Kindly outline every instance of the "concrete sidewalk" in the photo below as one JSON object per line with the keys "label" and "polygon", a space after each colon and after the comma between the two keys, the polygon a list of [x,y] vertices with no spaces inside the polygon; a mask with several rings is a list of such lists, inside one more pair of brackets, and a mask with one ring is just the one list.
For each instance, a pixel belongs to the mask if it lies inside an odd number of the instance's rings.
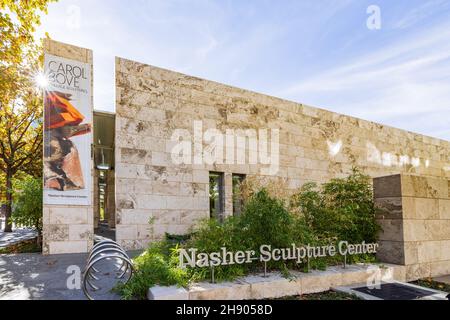
{"label": "concrete sidewalk", "polygon": [[0,231],[0,248],[5,248],[24,241],[31,240],[37,238],[38,234],[36,231],[29,229],[17,229],[10,233],[6,233],[2,231]]}
{"label": "concrete sidewalk", "polygon": [[[0,300],[86,300],[82,289],[69,289],[67,284],[69,279],[69,284],[73,283],[74,275],[73,270],[79,269],[82,273],[86,265],[87,254],[76,254],[45,256],[38,254],[19,254],[17,255],[0,255]],[[103,275],[106,280],[102,283],[102,287],[107,288],[113,287],[115,283],[114,277],[109,275],[113,274],[115,265],[111,264],[107,267],[111,270],[104,269]],[[106,291],[97,294],[95,299],[102,300],[120,300],[119,295]],[[132,252],[129,257],[136,256],[140,252]]]}
{"label": "concrete sidewalk", "polygon": [[31,229],[23,228],[15,228],[13,225],[13,232],[9,233],[3,232],[5,224],[5,219],[0,217],[0,248],[4,248],[21,242],[23,241],[35,239],[38,235],[37,231]]}

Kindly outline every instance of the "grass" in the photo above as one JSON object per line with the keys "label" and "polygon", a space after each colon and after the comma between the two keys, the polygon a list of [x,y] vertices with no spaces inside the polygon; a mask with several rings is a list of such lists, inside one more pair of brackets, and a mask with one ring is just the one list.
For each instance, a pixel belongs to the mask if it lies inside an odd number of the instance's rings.
{"label": "grass", "polygon": [[357,296],[338,292],[332,291],[327,291],[327,292],[312,294],[303,295],[299,296],[295,296],[285,297],[277,300],[310,300],[308,301],[317,300],[360,300]]}
{"label": "grass", "polygon": [[450,293],[450,285],[443,283],[435,281],[434,280],[430,278],[425,278],[427,279],[422,279],[411,283],[417,285],[431,289],[437,290],[445,292]]}
{"label": "grass", "polygon": [[28,240],[8,247],[6,248],[0,248],[0,254],[12,254],[31,253],[39,253],[43,252],[41,247],[37,245],[36,240]]}

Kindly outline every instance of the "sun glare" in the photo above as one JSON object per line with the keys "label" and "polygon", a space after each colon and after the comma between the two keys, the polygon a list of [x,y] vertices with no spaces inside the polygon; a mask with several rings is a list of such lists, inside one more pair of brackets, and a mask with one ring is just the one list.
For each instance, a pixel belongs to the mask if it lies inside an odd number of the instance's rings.
{"label": "sun glare", "polygon": [[44,89],[48,87],[49,83],[49,81],[46,75],[42,73],[37,73],[34,80],[36,85],[36,86],[42,89]]}

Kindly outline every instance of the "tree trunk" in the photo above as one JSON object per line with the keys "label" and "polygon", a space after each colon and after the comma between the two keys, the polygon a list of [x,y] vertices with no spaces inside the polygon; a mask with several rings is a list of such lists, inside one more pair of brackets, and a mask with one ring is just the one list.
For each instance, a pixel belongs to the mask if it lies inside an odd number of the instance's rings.
{"label": "tree trunk", "polygon": [[36,243],[38,247],[42,249],[42,245],[43,239],[42,230],[40,226],[41,225],[40,222],[41,222],[40,219],[38,219],[35,224],[35,227],[38,233],[38,235],[36,239]]}
{"label": "tree trunk", "polygon": [[37,238],[36,239],[36,243],[39,248],[42,248],[42,235],[39,231]]}
{"label": "tree trunk", "polygon": [[10,224],[10,222],[12,211],[12,175],[11,171],[8,170],[6,176],[6,196],[5,217],[5,223],[4,232],[12,232],[12,224]]}

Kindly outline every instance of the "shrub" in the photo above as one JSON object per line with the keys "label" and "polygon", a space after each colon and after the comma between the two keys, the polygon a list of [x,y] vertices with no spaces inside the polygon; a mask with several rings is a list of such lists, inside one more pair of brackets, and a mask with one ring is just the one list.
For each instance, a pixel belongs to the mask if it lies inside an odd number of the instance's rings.
{"label": "shrub", "polygon": [[164,241],[151,244],[147,251],[138,257],[134,259],[134,264],[136,272],[127,284],[120,284],[115,290],[121,293],[123,299],[127,300],[134,299],[145,299],[149,288],[156,285],[165,286],[170,286],[174,285],[183,286],[187,286],[188,276],[187,271],[178,267],[178,260],[177,247],[171,247],[168,241]]}
{"label": "shrub", "polygon": [[[285,248],[302,239],[307,240],[314,238],[306,228],[302,228],[300,220],[295,222],[295,218],[287,209],[282,201],[270,196],[267,190],[263,189],[250,196],[241,215],[237,217],[229,217],[222,223],[215,220],[204,221],[193,237],[191,241],[187,243],[187,248],[197,248],[199,252],[211,253],[219,251],[224,246],[230,251],[242,251],[253,250],[259,253],[260,246],[269,244],[276,248]],[[245,274],[250,270],[261,269],[263,264],[254,264],[218,266],[214,270],[217,281],[226,280],[232,280]],[[211,277],[211,268],[196,268],[192,273],[192,279],[197,280],[207,279]],[[288,262],[281,261],[279,262],[270,262],[267,267],[286,269]]]}
{"label": "shrub", "polygon": [[[178,248],[196,248],[198,252],[207,253],[218,252],[224,247],[233,252],[252,250],[258,253],[261,245],[270,245],[274,248],[286,248],[294,244],[298,245],[325,246],[343,240],[353,243],[365,242],[374,242],[379,228],[375,220],[375,208],[372,198],[372,189],[369,178],[355,169],[350,176],[344,179],[335,179],[319,187],[316,183],[309,183],[287,201],[276,197],[264,187],[258,191],[249,193],[242,214],[236,217],[229,217],[220,222],[214,219],[203,221],[191,236],[174,236],[166,235],[166,240],[157,244],[153,244],[143,255],[135,259],[137,273],[129,283],[120,289],[125,298],[144,298],[149,287],[155,285],[175,285],[185,286],[192,281],[200,281],[211,278],[211,267],[180,269],[178,265]],[[335,265],[342,262],[342,256],[312,259],[306,264],[296,265],[295,261],[270,262],[267,268],[280,270],[288,276],[287,269],[324,269],[329,265]],[[220,266],[214,268],[216,281],[231,280],[263,267],[261,263]],[[374,261],[374,256],[350,256],[347,262]]]}
{"label": "shrub", "polygon": [[17,225],[27,227],[34,228],[38,231],[40,239],[42,232],[43,223],[42,219],[43,217],[42,212],[43,208],[42,201],[43,194],[42,185],[42,180],[30,177],[22,181],[18,182],[17,191],[15,196],[16,200],[14,206],[11,221]]}
{"label": "shrub", "polygon": [[[322,243],[307,225],[304,218],[290,213],[284,202],[271,196],[265,188],[250,196],[241,215],[237,217],[229,217],[222,223],[215,220],[208,220],[203,222],[190,241],[186,244],[186,248],[197,248],[199,252],[210,253],[220,251],[221,247],[225,247],[230,251],[242,251],[253,250],[257,253],[262,245],[270,245],[275,248],[288,248],[294,243],[298,245],[315,244]],[[215,277],[218,281],[225,280],[232,280],[247,273],[251,270],[260,269],[264,266],[260,263],[252,264],[219,266],[214,269]],[[211,275],[211,268],[197,268],[191,271],[191,279],[196,280],[210,279]],[[299,268],[294,262],[279,261],[279,262],[272,261],[267,265],[269,269],[276,269]],[[319,267],[319,262],[312,262],[310,266],[314,268]]]}
{"label": "shrub", "polygon": [[247,247],[247,249],[258,250],[261,245],[270,244],[275,247],[283,248],[292,244],[292,229],[293,218],[282,202],[283,201],[270,197],[266,189],[263,189],[252,196],[246,204],[242,215],[238,224],[244,243]]}
{"label": "shrub", "polygon": [[324,185],[323,192],[327,207],[334,208],[335,215],[339,216],[339,234],[342,240],[347,240],[354,243],[359,243],[363,241],[370,242],[376,242],[379,227],[375,219],[375,215],[376,211],[373,199],[373,188],[370,182],[370,177],[364,175],[359,171],[354,169],[352,174],[345,179],[335,179]]}
{"label": "shrub", "polygon": [[[334,179],[320,187],[317,184],[311,183],[304,185],[300,192],[293,196],[291,204],[294,207],[298,207],[307,224],[322,240],[335,241],[345,240],[351,243],[372,242],[376,242],[378,233],[380,228],[375,219],[376,209],[373,199],[373,190],[369,177],[363,174],[357,169],[353,169],[351,175],[346,178],[340,179]],[[359,257],[354,257],[356,262]]]}
{"label": "shrub", "polygon": [[[334,242],[326,238],[321,237],[308,225],[306,220],[303,216],[295,215],[293,224],[292,229],[292,236],[293,240],[292,243],[294,243],[298,246],[303,246],[307,245],[314,246],[325,246],[333,243]],[[336,257],[329,257],[317,259],[311,259],[308,263],[304,263],[298,266],[295,262],[291,262],[288,265],[289,268],[294,269],[301,269],[306,272],[308,269],[317,270],[315,269],[324,270],[329,265],[336,265],[340,258]]]}
{"label": "shrub", "polygon": [[334,215],[326,205],[323,195],[321,191],[316,183],[307,183],[301,188],[299,192],[292,197],[290,205],[294,208],[298,209],[299,213],[303,216],[305,223],[310,229],[315,231],[321,239],[336,239],[339,232],[337,228],[337,224],[338,215]]}
{"label": "shrub", "polygon": [[[242,242],[243,236],[240,232],[239,224],[238,224],[240,217],[229,217],[221,223],[214,219],[210,220],[203,220],[196,232],[192,235],[192,239],[186,243],[185,248],[196,248],[200,252],[210,253],[220,251],[221,247],[226,247],[228,250],[233,251],[243,250],[246,245]],[[245,275],[246,266],[242,265],[230,265],[228,266],[219,266],[214,268],[215,279],[219,281],[228,280],[232,280],[239,276]],[[210,268],[196,268],[191,270],[190,271],[190,278],[194,281],[210,279],[212,271]]]}

